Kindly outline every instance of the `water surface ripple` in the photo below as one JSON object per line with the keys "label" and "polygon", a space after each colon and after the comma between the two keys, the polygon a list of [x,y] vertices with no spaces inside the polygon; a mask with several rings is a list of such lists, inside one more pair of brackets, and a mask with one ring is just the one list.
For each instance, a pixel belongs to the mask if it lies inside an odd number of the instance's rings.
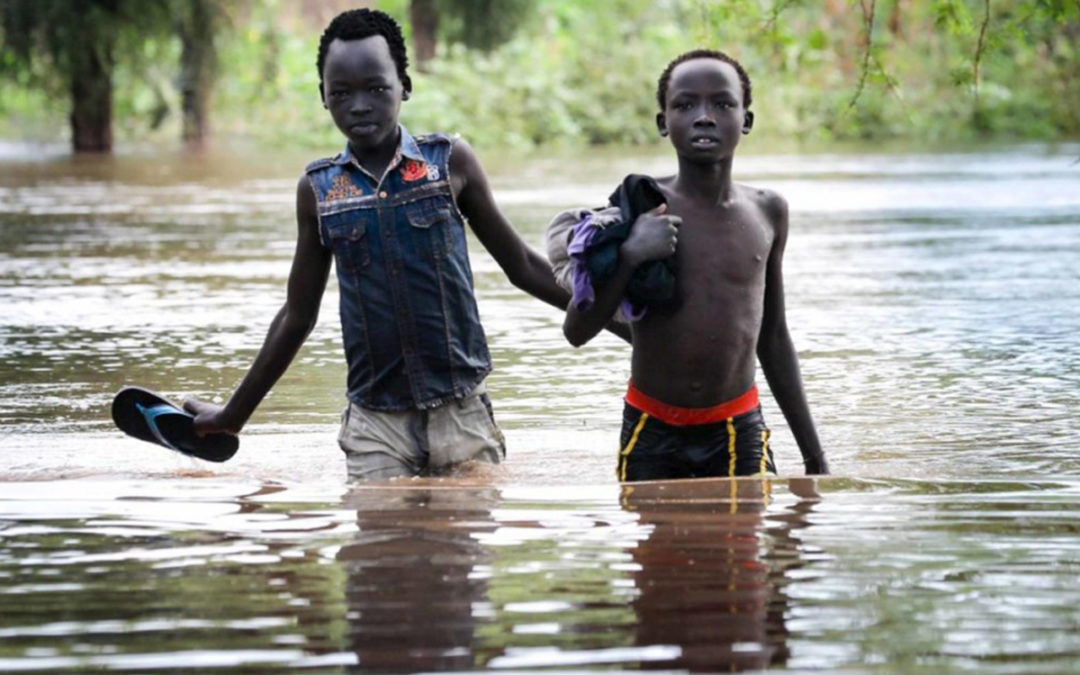
{"label": "water surface ripple", "polygon": [[[0,671],[410,672],[432,670],[753,670],[900,673],[1073,673],[1080,670],[1079,434],[1074,423],[1080,382],[1080,164],[1080,145],[947,154],[746,156],[736,162],[737,179],[777,190],[790,200],[792,227],[784,269],[789,320],[813,412],[837,478],[801,481],[798,451],[761,378],[781,479],[618,486],[612,473],[629,358],[627,346],[605,335],[579,351],[564,343],[560,313],[516,291],[475,241],[470,243],[480,307],[496,366],[488,387],[509,442],[508,461],[497,470],[447,479],[347,488],[335,439],[345,382],[334,282],[327,291],[319,324],[292,367],[246,428],[238,456],[224,465],[203,464],[121,436],[108,421],[108,402],[121,385],[140,384],[178,398],[224,396],[242,378],[282,300],[295,234],[291,199],[306,156],[240,154],[0,159]],[[669,173],[670,154],[640,151],[575,158],[484,158],[499,202],[528,242],[541,250],[546,219],[564,207],[599,204],[626,172]]]}
{"label": "water surface ripple", "polygon": [[107,670],[170,671],[179,664],[212,672],[403,672],[489,669],[517,671],[553,667],[708,671],[842,669],[846,672],[949,673],[1075,672],[1080,663],[1076,578],[1080,568],[1078,481],[922,481],[845,479],[768,481],[715,479],[672,484],[584,486],[563,490],[422,481],[351,489],[170,480],[149,483],[84,481],[75,495],[62,483],[8,483],[0,500],[0,669],[6,672]]}

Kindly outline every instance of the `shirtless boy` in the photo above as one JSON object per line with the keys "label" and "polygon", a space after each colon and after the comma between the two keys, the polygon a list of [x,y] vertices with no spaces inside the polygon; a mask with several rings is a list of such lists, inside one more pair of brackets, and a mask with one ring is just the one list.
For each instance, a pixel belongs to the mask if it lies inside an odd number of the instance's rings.
{"label": "shirtless boy", "polygon": [[678,56],[662,73],[657,87],[659,134],[670,139],[678,158],[678,174],[657,181],[667,203],[638,217],[619,251],[618,269],[596,292],[593,304],[585,309],[570,305],[563,330],[574,346],[585,344],[605,326],[620,304],[634,269],[645,262],[675,256],[679,302],[669,308],[654,307],[632,325],[633,344],[631,382],[626,398],[617,471],[619,480],[630,481],[713,476],[745,476],[776,472],[755,384],[755,355],[797,442],[808,474],[828,474],[828,466],[815,429],[803,389],[797,356],[785,321],[782,260],[788,233],[787,202],[774,192],[731,182],[733,156],[741,135],[748,133],[752,125],[750,81],[739,62],[720,52],[697,50]]}

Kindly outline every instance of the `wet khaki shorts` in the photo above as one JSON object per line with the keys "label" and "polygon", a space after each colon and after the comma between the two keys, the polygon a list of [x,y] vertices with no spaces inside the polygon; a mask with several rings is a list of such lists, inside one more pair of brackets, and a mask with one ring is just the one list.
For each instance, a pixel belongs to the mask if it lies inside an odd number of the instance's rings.
{"label": "wet khaki shorts", "polygon": [[338,442],[346,456],[348,476],[353,481],[379,480],[405,476],[437,475],[460,463],[472,460],[499,464],[505,455],[504,437],[494,420],[489,399],[482,384],[466,398],[433,409],[396,412],[372,411],[350,402],[344,412]]}

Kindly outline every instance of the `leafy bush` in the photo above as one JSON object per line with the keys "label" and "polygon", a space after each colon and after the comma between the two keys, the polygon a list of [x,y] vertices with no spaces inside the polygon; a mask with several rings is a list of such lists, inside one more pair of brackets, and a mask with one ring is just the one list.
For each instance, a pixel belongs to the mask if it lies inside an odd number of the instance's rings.
{"label": "leafy bush", "polygon": [[[525,150],[541,146],[633,145],[656,141],[654,92],[659,71],[677,54],[696,47],[721,48],[742,61],[754,83],[755,136],[767,139],[831,140],[868,139],[970,140],[981,137],[1060,138],[1080,136],[1080,6],[1061,0],[995,0],[988,16],[981,0],[876,3],[877,16],[863,14],[869,3],[822,3],[811,0],[513,0],[514,16],[476,40],[485,50],[468,49],[461,17],[448,23],[448,36],[423,72],[413,70],[414,96],[403,108],[403,121],[417,132],[441,130],[462,133],[477,147]],[[319,101],[314,63],[319,32],[296,17],[285,22],[282,0],[247,0],[219,44],[221,76],[213,99],[214,127],[219,136],[245,137],[262,144],[336,148],[342,142]],[[138,59],[117,65],[115,90],[118,138],[171,140],[177,137],[175,80],[177,46],[160,42],[147,46]],[[0,86],[0,134],[56,136],[65,126],[65,107],[34,88],[34,80],[7,64]],[[408,28],[406,0],[380,2]],[[446,8],[469,4],[456,0]]]}

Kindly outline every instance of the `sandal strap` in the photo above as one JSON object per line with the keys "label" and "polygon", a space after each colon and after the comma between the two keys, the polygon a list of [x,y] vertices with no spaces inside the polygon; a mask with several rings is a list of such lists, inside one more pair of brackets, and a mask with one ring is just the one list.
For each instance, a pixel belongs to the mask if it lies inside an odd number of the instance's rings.
{"label": "sandal strap", "polygon": [[142,415],[154,437],[163,445],[168,448],[180,452],[184,452],[163,435],[156,422],[157,418],[163,415],[179,415],[191,418],[194,417],[185,411],[179,410],[174,406],[166,404],[162,404],[146,407],[136,402],[136,407]]}

